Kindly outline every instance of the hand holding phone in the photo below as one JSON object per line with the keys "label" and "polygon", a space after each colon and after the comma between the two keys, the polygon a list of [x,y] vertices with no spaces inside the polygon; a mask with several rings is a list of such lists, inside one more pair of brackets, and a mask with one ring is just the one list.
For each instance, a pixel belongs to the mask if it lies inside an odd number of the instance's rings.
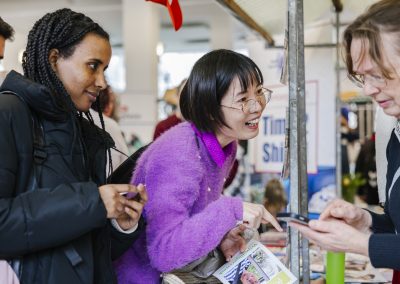
{"label": "hand holding phone", "polygon": [[291,222],[293,222],[308,226],[309,218],[306,217],[299,214],[294,213],[290,212],[280,212],[282,213],[278,213],[276,219],[280,221]]}
{"label": "hand holding phone", "polygon": [[139,193],[125,192],[121,193],[120,194],[120,195],[125,197],[126,199],[130,200],[134,200],[138,202],[142,201],[141,200],[141,197]]}
{"label": "hand holding phone", "polygon": [[140,184],[134,189],[130,190],[126,192],[121,192],[121,197],[118,199],[121,199],[124,205],[124,214],[121,214],[116,220],[119,226],[124,230],[128,230],[132,228],[137,225],[142,214],[145,205],[147,201],[147,193],[144,185]]}

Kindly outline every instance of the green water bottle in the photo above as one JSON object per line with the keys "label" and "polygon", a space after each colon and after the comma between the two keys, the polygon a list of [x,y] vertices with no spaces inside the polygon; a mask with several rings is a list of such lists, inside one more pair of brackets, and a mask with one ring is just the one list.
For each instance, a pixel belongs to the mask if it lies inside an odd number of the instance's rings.
{"label": "green water bottle", "polygon": [[343,252],[336,253],[334,252],[328,251],[326,257],[326,283],[329,284],[343,284],[344,282],[345,270],[345,253]]}

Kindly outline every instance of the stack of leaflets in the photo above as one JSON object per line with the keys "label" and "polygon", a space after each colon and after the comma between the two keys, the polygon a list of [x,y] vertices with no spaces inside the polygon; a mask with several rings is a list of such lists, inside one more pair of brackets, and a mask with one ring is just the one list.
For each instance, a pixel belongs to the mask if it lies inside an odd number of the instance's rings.
{"label": "stack of leaflets", "polygon": [[279,261],[277,257],[262,244],[252,239],[248,244],[245,252],[237,254],[232,260],[224,265],[216,271],[213,275],[217,278],[224,284],[240,284],[244,283],[259,284],[291,284],[296,282],[296,277]]}

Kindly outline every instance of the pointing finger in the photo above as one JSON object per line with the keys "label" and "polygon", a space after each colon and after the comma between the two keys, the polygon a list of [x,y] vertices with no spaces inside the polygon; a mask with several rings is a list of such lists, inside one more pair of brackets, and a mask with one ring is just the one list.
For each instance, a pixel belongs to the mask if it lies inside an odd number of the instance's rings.
{"label": "pointing finger", "polygon": [[264,222],[268,222],[272,224],[275,229],[276,229],[280,232],[284,231],[283,230],[276,219],[265,209],[264,208],[263,220]]}

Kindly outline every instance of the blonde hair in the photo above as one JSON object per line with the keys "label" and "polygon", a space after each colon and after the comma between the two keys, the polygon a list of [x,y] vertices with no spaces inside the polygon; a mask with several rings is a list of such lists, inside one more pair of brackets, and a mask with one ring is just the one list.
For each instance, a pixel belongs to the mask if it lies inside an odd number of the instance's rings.
{"label": "blonde hair", "polygon": [[265,200],[268,204],[281,205],[281,207],[286,206],[287,202],[286,194],[283,187],[282,183],[277,179],[271,179],[266,185],[265,189],[264,198]]}
{"label": "blonde hair", "polygon": [[[353,38],[362,40],[363,48],[362,54],[359,54],[361,61],[367,52],[380,69],[384,77],[388,79],[392,79],[390,74],[392,70],[391,70],[383,64],[381,47],[382,49],[382,44],[381,33],[393,33],[393,35],[398,37],[399,46],[397,47],[400,51],[400,1],[396,0],[383,0],[371,5],[368,10],[349,25],[344,32],[343,38],[344,58],[349,75],[355,75],[353,68],[353,61],[351,55],[351,45]],[[366,50],[367,44],[368,46],[368,50]]]}

